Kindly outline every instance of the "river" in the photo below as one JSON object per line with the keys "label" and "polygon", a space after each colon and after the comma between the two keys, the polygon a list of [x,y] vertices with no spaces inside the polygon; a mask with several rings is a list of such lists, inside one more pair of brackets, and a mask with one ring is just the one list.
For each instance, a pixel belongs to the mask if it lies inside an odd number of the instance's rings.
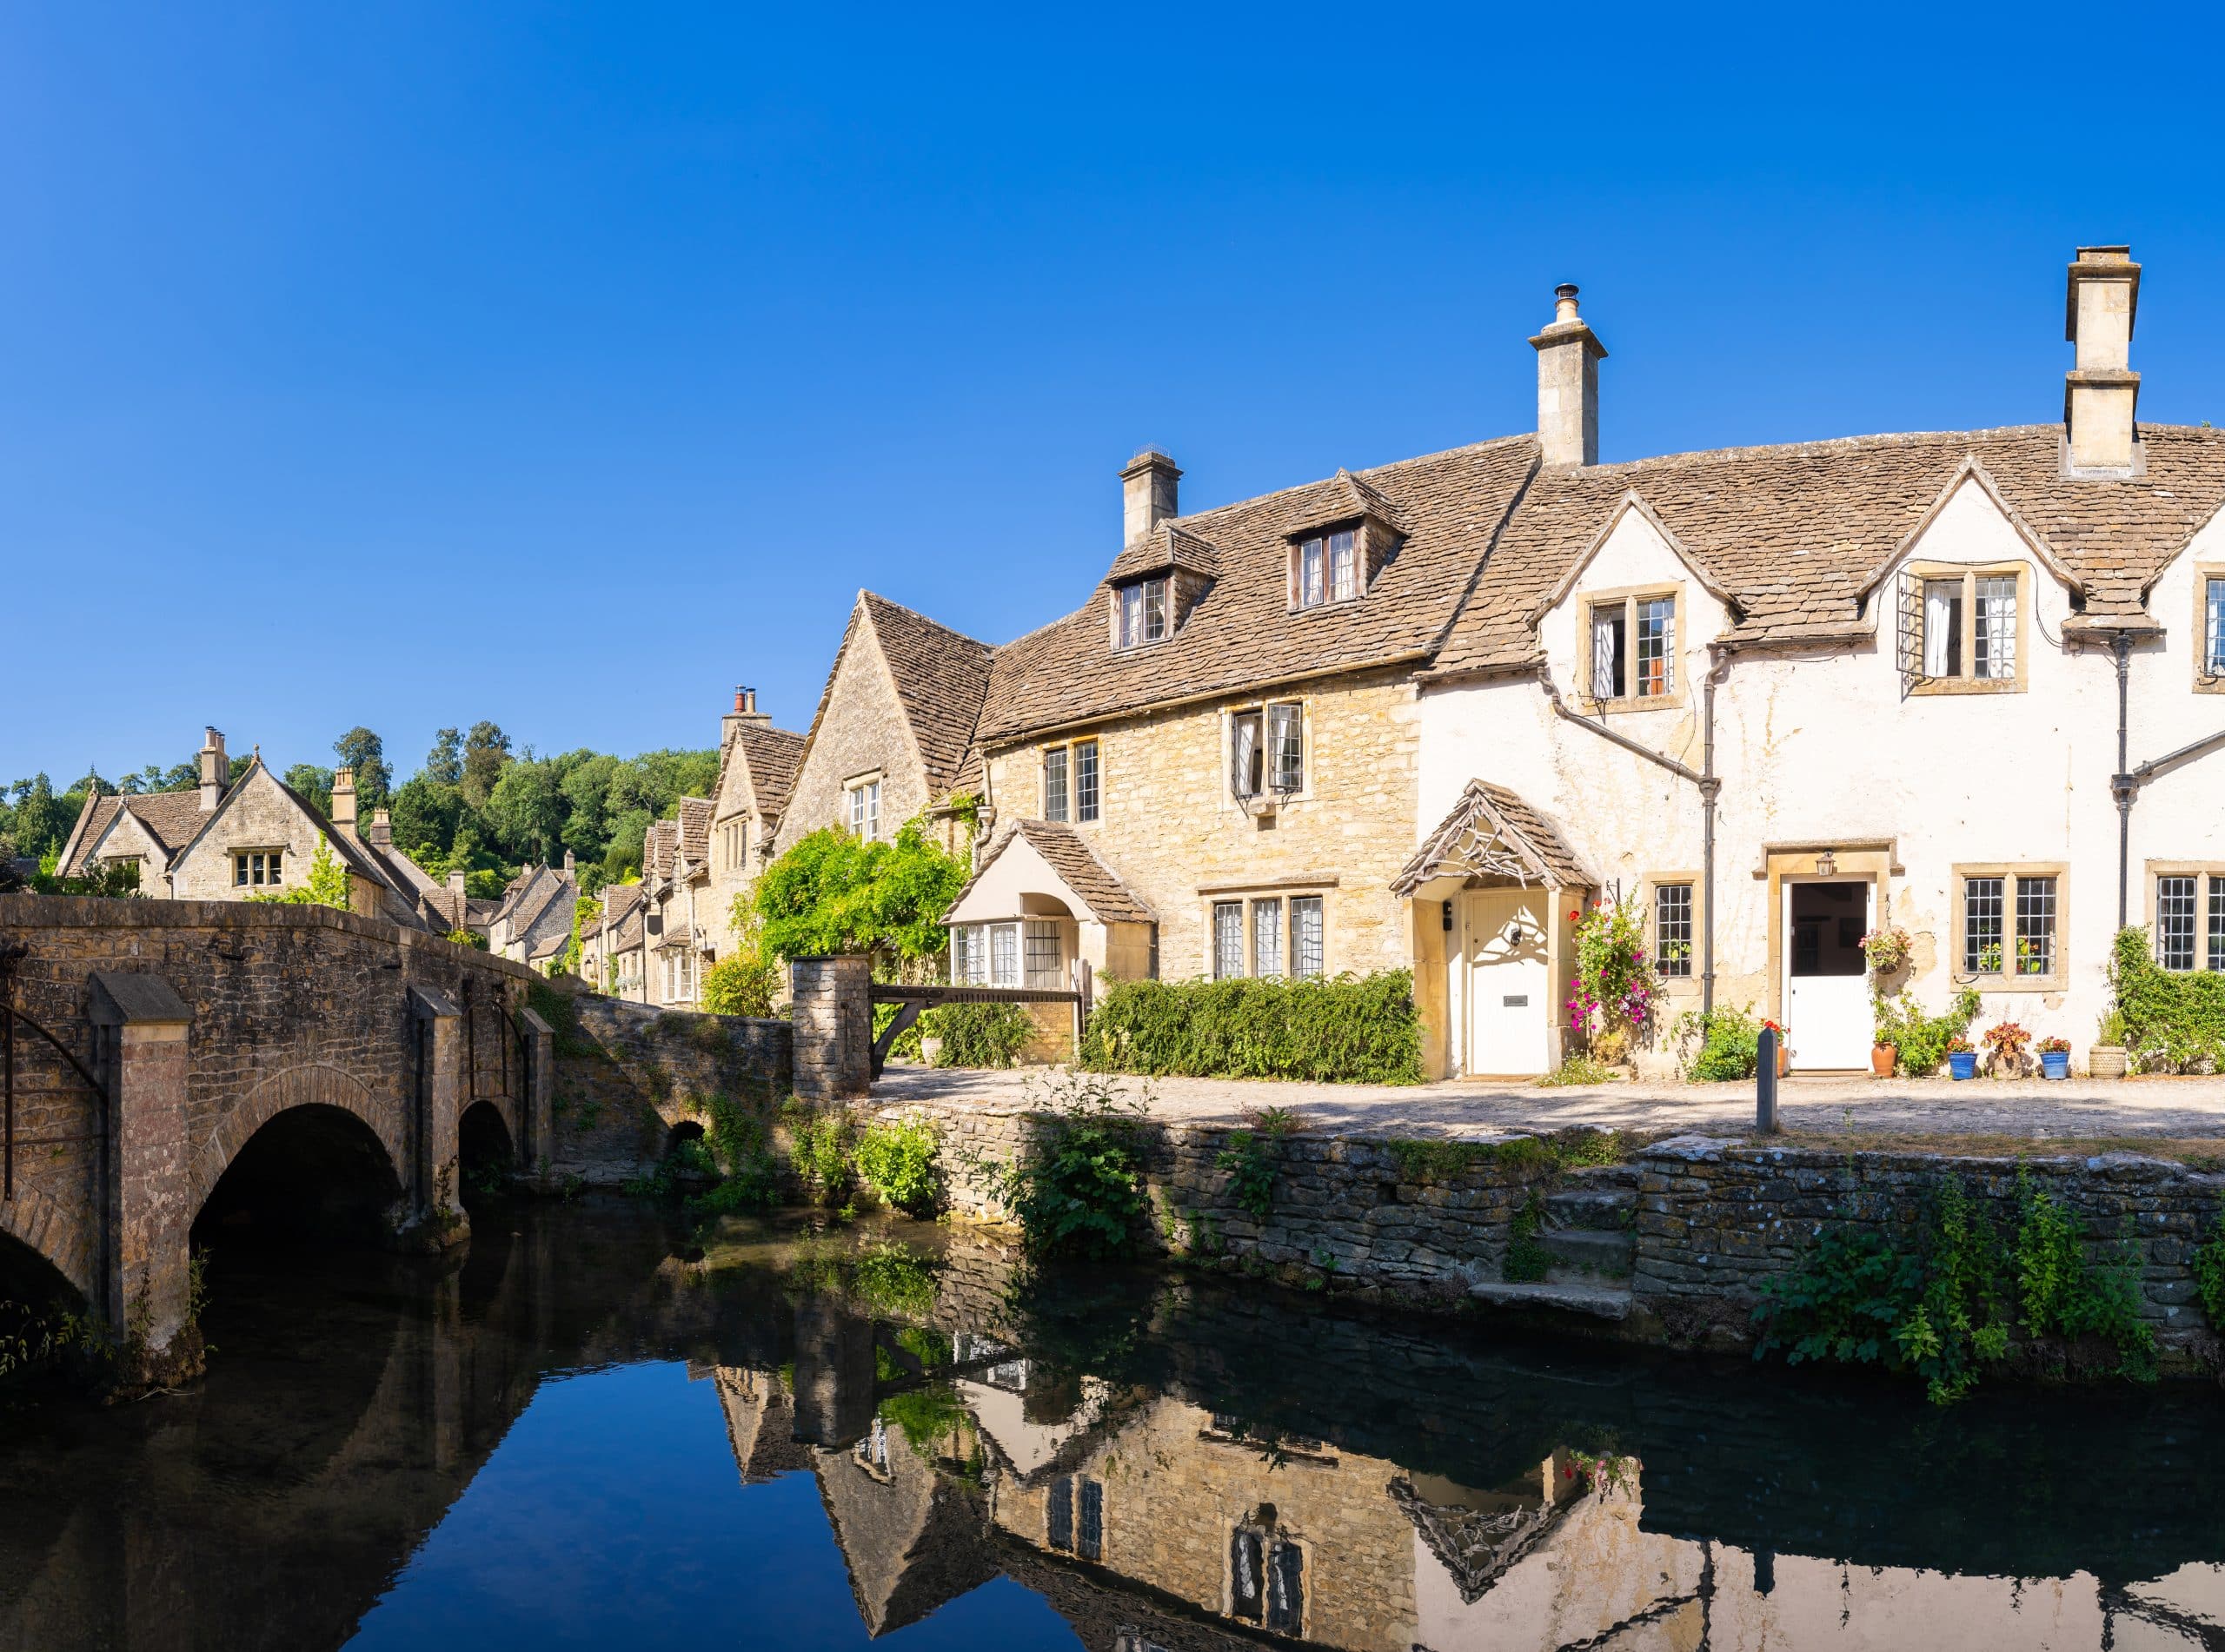
{"label": "river", "polygon": [[482,1205],[468,1249],[443,1264],[354,1251],[219,1250],[210,1262],[209,1376],[189,1390],[104,1411],[37,1387],[0,1393],[0,1649],[836,1648],[1055,1648],[1178,1652],[1299,1642],[1350,1649],[2225,1647],[2225,1405],[2212,1388],[2042,1392],[1993,1388],[1943,1413],[1909,1385],[1525,1337],[1490,1327],[1371,1314],[1237,1280],[1076,1267],[1028,1278],[1003,1246],[900,1218],[821,1227],[803,1215],[691,1231],[637,1204]]}

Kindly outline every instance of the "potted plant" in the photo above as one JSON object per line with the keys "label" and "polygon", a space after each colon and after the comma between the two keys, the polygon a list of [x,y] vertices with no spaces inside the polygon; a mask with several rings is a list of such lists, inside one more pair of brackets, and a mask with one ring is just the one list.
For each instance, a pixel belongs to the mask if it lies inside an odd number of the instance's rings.
{"label": "potted plant", "polygon": [[1883,1078],[1893,1077],[1899,1058],[1896,1038],[1881,1032],[1873,1044],[1871,1058],[1873,1076]]}
{"label": "potted plant", "polygon": [[2122,1079],[2129,1071],[2128,1053],[2124,1046],[2124,1025],[2122,1012],[2113,1009],[2102,1018],[2100,1041],[2089,1051],[2089,1071],[2094,1078]]}
{"label": "potted plant", "polygon": [[2053,1081],[2062,1081],[2068,1079],[2070,1049],[2069,1040],[2059,1036],[2050,1036],[2040,1040],[2036,1046],[2043,1078]]}
{"label": "potted plant", "polygon": [[1881,978],[1898,971],[1907,964],[1912,949],[1911,936],[1903,927],[1888,926],[1863,936],[1861,944],[1870,969]]}
{"label": "potted plant", "polygon": [[1988,1029],[1982,1038],[1989,1056],[1989,1071],[1995,1078],[2022,1076],[2026,1063],[2026,1052],[2031,1041],[2031,1032],[2014,1021],[2004,1021]]}
{"label": "potted plant", "polygon": [[1946,1047],[1951,1078],[1956,1080],[1965,1080],[1976,1078],[1976,1048],[1967,1037],[1958,1035],[1949,1040]]}

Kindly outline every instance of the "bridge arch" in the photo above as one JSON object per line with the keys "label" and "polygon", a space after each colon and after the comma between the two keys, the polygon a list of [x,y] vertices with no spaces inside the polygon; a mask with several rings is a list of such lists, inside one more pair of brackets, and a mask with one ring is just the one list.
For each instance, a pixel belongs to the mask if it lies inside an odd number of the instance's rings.
{"label": "bridge arch", "polygon": [[36,1188],[18,1184],[12,1198],[0,1203],[0,1233],[54,1270],[67,1284],[90,1302],[93,1294],[95,1266],[92,1248],[80,1224],[69,1219],[59,1207]]}
{"label": "bridge arch", "polygon": [[349,1071],[329,1063],[307,1063],[267,1077],[225,1113],[213,1133],[196,1154],[193,1170],[193,1209],[200,1211],[246,1144],[271,1120],[293,1109],[312,1106],[334,1108],[354,1116],[376,1138],[397,1183],[406,1186],[408,1158],[402,1133],[402,1108],[398,1100],[382,1100]]}

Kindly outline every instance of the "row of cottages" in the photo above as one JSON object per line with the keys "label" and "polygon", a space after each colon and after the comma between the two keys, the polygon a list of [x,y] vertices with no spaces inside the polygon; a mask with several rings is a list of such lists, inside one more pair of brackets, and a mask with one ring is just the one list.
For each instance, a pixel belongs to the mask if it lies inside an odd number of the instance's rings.
{"label": "row of cottages", "polygon": [[1123,543],[1079,609],[994,652],[974,738],[989,813],[1003,822],[950,916],[958,979],[1015,985],[1059,983],[1075,958],[1119,976],[1311,976],[1411,967],[1431,1074],[1536,1073],[1564,1053],[1576,912],[1602,898],[1642,901],[1670,1017],[1713,1003],[1749,1005],[1784,1023],[1797,1069],[1866,1066],[1873,1021],[1862,938],[1887,923],[1911,932],[1913,959],[1893,985],[1936,1010],[1966,985],[1984,996],[1984,1017],[2094,1042],[2115,931],[2145,924],[2167,969],[2225,970],[2225,818],[2209,754],[2225,746],[2225,431],[2140,423],[2129,350],[2142,273],[2123,248],[2082,248],[2069,271],[2066,331],[2076,349],[2059,420],[2007,428],[1863,438],[1598,463],[1598,341],[1566,286],[1538,336],[1538,430],[1183,515],[1172,461],[1146,451],[1124,471]]}
{"label": "row of cottages", "polygon": [[350,911],[443,934],[458,928],[477,928],[458,872],[445,883],[433,878],[393,843],[387,812],[380,808],[360,831],[352,771],[336,770],[329,817],[271,772],[256,752],[235,780],[222,733],[209,726],[196,757],[198,784],[195,790],[89,797],[58,859],[60,875],[82,879],[104,868],[128,872],[142,897],[230,900],[280,895],[307,884],[321,839],[347,874]]}

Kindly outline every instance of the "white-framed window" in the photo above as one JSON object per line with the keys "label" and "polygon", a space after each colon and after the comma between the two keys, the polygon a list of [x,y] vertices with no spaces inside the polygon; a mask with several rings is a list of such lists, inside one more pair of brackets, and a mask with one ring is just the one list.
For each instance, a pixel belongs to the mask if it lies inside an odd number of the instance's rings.
{"label": "white-framed window", "polygon": [[1305,539],[1294,547],[1292,586],[1293,607],[1305,609],[1351,600],[1359,595],[1358,537],[1356,529],[1347,528]]}
{"label": "white-framed window", "polygon": [[2060,868],[1969,867],[1956,869],[1959,889],[1958,975],[1969,980],[1996,980],[2004,986],[2059,980],[2062,975],[2062,906],[2065,879]]}
{"label": "white-framed window", "polygon": [[1218,899],[1210,906],[1211,964],[1213,979],[1268,978],[1318,979],[1325,972],[1325,902],[1319,894],[1265,895]]}
{"label": "white-framed window", "polygon": [[846,788],[847,823],[852,833],[861,839],[870,841],[879,839],[880,817],[880,780],[875,778],[853,783]]}
{"label": "white-framed window", "polygon": [[1116,608],[1115,646],[1121,650],[1131,649],[1164,640],[1169,632],[1169,583],[1165,576],[1135,582],[1118,588],[1113,594]]}
{"label": "white-framed window", "polygon": [[1671,592],[1619,593],[1592,600],[1586,608],[1585,644],[1588,658],[1586,681],[1590,698],[1595,701],[1669,700],[1677,694],[1677,595]]}
{"label": "white-framed window", "polygon": [[[1039,932],[1035,920],[1012,920],[957,926],[951,929],[951,974],[954,985],[1020,988],[1024,985],[1059,987],[1064,985],[1063,949],[1055,921],[1044,926],[1047,935]],[[1054,979],[1032,979],[1039,967]]]}
{"label": "white-framed window", "polygon": [[1305,790],[1305,747],[1303,707],[1298,701],[1282,701],[1232,713],[1230,720],[1230,783],[1232,794],[1245,801],[1267,792],[1287,796]]}
{"label": "white-framed window", "polygon": [[2200,969],[2225,973],[2225,870],[2170,872],[2155,876],[2155,946],[2157,963],[2166,970],[2182,973]]}
{"label": "white-framed window", "polygon": [[1901,651],[1903,672],[1912,683],[1942,689],[2014,687],[2022,685],[2021,643],[2026,600],[2023,571],[2020,567],[1959,568],[1935,567],[1911,570],[1905,575],[1910,597],[1903,602]]}
{"label": "white-framed window", "polygon": [[1689,882],[1658,884],[1655,889],[1655,925],[1654,957],[1657,972],[1664,979],[1690,979],[1693,973],[1694,886]]}
{"label": "white-framed window", "polygon": [[2211,576],[2203,581],[2203,675],[2213,678],[2225,677],[2225,577]]}
{"label": "white-framed window", "polygon": [[989,926],[988,944],[990,984],[1000,987],[1016,987],[1020,985],[1020,926],[1014,922]]}
{"label": "white-framed window", "polygon": [[280,849],[236,851],[233,853],[235,887],[268,887],[282,886],[283,879],[284,851]]}

